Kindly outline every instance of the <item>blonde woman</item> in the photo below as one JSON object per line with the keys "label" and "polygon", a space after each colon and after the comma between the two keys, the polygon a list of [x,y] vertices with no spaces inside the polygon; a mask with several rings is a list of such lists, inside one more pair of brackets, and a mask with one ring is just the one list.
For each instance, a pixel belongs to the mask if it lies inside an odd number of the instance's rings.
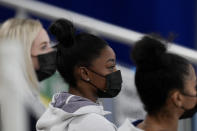
{"label": "blonde woman", "polygon": [[[30,109],[34,116],[38,117],[42,114],[45,109],[43,105],[40,103],[39,105],[38,92],[38,80],[40,81],[52,75],[56,70],[55,62],[56,52],[51,48],[50,41],[49,37],[46,31],[38,20],[29,19],[25,19],[11,18],[13,19],[9,19],[3,23],[2,24],[0,28],[0,38],[9,39],[18,41],[22,44],[23,52],[23,53],[25,57],[25,64],[24,71],[28,73],[27,74],[26,78],[28,83],[29,83],[29,87],[28,89],[31,94],[29,96],[33,95],[32,102],[27,104],[28,109]],[[26,87],[21,87],[25,90]]]}

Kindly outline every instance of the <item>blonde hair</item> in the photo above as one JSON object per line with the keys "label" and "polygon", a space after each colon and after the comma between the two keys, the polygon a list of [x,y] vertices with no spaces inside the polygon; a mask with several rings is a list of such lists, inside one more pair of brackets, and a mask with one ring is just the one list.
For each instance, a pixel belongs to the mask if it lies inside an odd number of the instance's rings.
{"label": "blonde hair", "polygon": [[2,38],[14,40],[20,41],[21,45],[22,44],[24,52],[25,60],[26,65],[25,70],[28,76],[27,77],[28,82],[32,85],[29,86],[37,88],[38,86],[38,81],[35,72],[31,56],[31,48],[34,41],[36,37],[43,27],[41,23],[37,20],[29,19],[25,19],[11,18],[13,19],[9,19],[2,24],[0,28],[0,37]]}

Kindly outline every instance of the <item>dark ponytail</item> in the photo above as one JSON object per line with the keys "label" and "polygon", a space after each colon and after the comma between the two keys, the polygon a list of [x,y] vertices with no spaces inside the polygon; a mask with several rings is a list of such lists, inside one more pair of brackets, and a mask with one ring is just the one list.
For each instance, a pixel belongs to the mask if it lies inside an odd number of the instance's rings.
{"label": "dark ponytail", "polygon": [[153,39],[149,36],[145,36],[143,39],[135,43],[131,56],[138,69],[139,68],[154,69],[158,67],[159,66],[163,63],[162,60],[162,56],[164,56],[165,55],[167,50],[165,45],[158,40],[154,39]]}
{"label": "dark ponytail", "polygon": [[75,37],[75,32],[76,30],[71,22],[65,19],[58,19],[58,20],[51,24],[51,26],[49,28],[50,33],[55,36],[55,37],[59,43],[58,44],[58,45],[63,47],[68,48],[74,45]]}

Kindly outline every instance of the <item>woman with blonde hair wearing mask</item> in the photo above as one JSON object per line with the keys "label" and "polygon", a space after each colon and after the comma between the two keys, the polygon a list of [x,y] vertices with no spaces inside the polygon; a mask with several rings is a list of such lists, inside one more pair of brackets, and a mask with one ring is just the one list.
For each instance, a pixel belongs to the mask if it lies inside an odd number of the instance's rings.
{"label": "woman with blonde hair wearing mask", "polygon": [[[38,85],[38,80],[40,81],[51,76],[56,70],[55,57],[56,59],[56,52],[51,48],[50,41],[49,37],[46,31],[38,20],[28,19],[23,19],[14,18],[6,20],[4,23],[3,22],[0,28],[0,38],[14,40],[18,41],[22,44],[23,52],[23,53],[25,57],[25,65],[24,71],[28,73],[27,74],[26,78],[30,88],[28,90],[31,92],[26,92],[30,94],[28,95],[30,96],[34,96],[26,99],[32,99],[32,103],[26,103],[27,108],[31,111],[36,118],[37,118],[43,113],[45,109],[44,105],[40,103],[38,89],[39,83]],[[20,88],[24,88],[24,92],[26,87],[22,87]]]}

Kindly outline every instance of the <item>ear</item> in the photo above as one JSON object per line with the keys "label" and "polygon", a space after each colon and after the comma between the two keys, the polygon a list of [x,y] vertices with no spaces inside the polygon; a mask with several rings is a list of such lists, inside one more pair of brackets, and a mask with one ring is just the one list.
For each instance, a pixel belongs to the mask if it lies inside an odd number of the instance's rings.
{"label": "ear", "polygon": [[81,77],[81,79],[82,79],[86,81],[90,81],[90,79],[89,74],[90,76],[89,72],[86,67],[79,67],[79,73]]}
{"label": "ear", "polygon": [[181,107],[182,107],[183,103],[183,97],[179,90],[176,90],[171,92],[171,96],[172,102],[176,105],[174,106]]}

